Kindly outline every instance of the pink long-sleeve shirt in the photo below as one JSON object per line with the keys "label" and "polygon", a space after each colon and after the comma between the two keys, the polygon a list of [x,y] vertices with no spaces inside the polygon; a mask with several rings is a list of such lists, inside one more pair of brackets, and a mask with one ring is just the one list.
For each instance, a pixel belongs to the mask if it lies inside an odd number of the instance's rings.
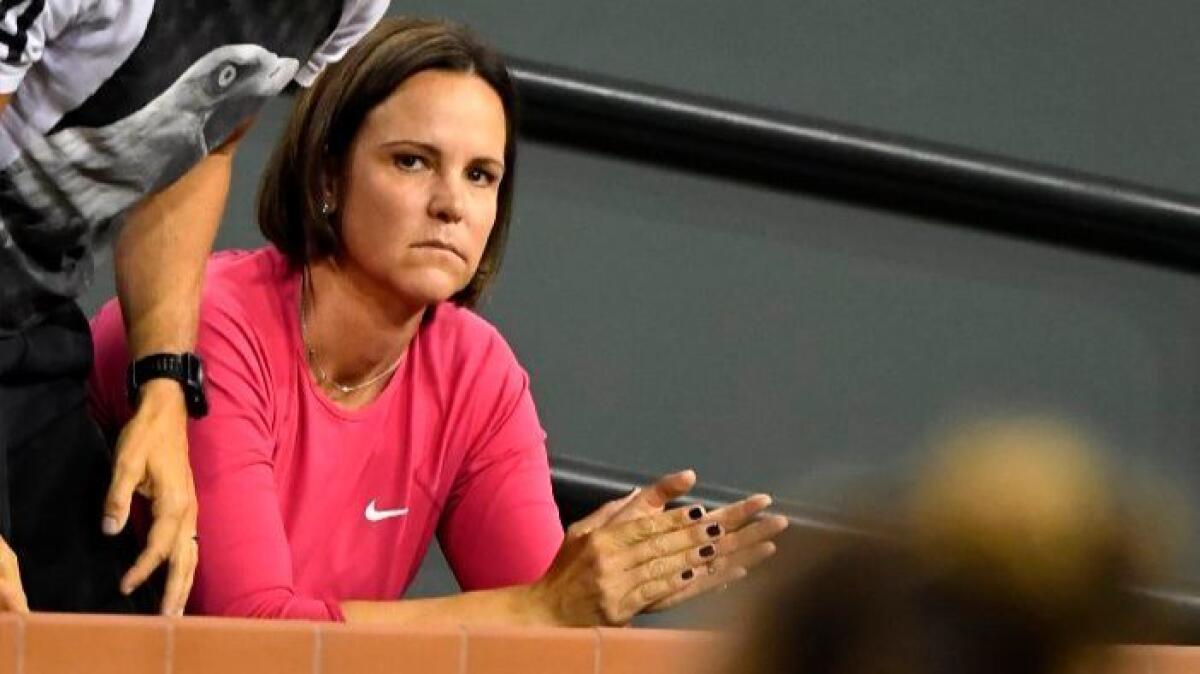
{"label": "pink long-sleeve shirt", "polygon": [[[201,614],[341,620],[340,601],[400,599],[413,578],[435,532],[463,590],[482,589],[534,581],[546,571],[563,537],[550,487],[545,440],[529,390],[529,379],[498,332],[474,312],[445,303],[421,326],[387,387],[367,406],[351,411],[338,407],[319,389],[306,366],[298,316],[299,277],[274,248],[214,255],[208,267],[197,348],[205,363],[210,413],[190,423],[188,434],[199,508],[199,563],[188,611]],[[119,307],[111,301],[94,317],[95,363],[89,388],[91,408],[103,426],[116,429],[130,417],[124,382],[127,352]]]}

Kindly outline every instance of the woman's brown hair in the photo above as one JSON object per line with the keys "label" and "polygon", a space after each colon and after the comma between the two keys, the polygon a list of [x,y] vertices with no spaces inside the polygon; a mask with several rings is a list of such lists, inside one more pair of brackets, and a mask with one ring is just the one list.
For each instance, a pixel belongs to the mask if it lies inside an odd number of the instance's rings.
{"label": "woman's brown hair", "polygon": [[300,94],[288,124],[265,169],[258,196],[258,218],[261,231],[296,267],[340,253],[341,243],[337,223],[320,209],[329,180],[340,176],[351,145],[368,113],[387,98],[410,77],[428,69],[476,74],[488,84],[500,97],[506,115],[505,173],[498,189],[496,219],[477,270],[465,288],[452,295],[451,301],[461,306],[474,307],[499,270],[511,216],[515,160],[516,92],[502,58],[465,28],[454,23],[425,19],[385,18],[337,63],[329,66],[311,87]]}

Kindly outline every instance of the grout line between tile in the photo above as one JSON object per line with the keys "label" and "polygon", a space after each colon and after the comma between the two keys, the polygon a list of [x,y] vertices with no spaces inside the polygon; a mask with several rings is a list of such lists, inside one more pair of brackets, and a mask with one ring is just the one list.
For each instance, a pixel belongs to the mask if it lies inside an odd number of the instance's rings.
{"label": "grout line between tile", "polygon": [[323,643],[324,630],[320,623],[314,623],[313,628],[315,632],[313,650],[313,660],[312,667],[313,674],[320,674],[322,667]]}
{"label": "grout line between tile", "polygon": [[26,616],[19,616],[17,621],[16,640],[16,654],[15,670],[17,674],[24,674],[25,664],[26,621]]}
{"label": "grout line between tile", "polygon": [[602,642],[601,633],[599,628],[594,627],[590,629],[592,630],[595,642],[594,645],[594,655],[593,674],[600,674],[602,670]]}
{"label": "grout line between tile", "polygon": [[468,660],[468,651],[469,643],[467,630],[465,626],[460,624],[458,627],[460,632],[460,643],[459,674],[467,674]]}
{"label": "grout line between tile", "polygon": [[175,625],[177,619],[169,618],[165,620],[166,624],[165,630],[166,632],[164,654],[164,674],[172,674],[173,666]]}

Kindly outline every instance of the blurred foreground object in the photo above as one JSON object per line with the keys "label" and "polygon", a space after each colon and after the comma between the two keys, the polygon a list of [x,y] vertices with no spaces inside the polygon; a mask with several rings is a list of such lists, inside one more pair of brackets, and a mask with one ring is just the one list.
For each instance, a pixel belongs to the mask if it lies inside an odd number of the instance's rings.
{"label": "blurred foreground object", "polygon": [[875,536],[846,536],[819,546],[796,546],[794,563],[777,565],[789,573],[772,587],[731,671],[760,673],[847,674],[1029,674],[1107,671],[1105,645],[1133,634],[1152,634],[1163,627],[1143,602],[1131,601],[1130,588],[1149,586],[1167,570],[1168,546],[1147,507],[1116,484],[1091,440],[1066,424],[1049,420],[1027,419],[978,423],[958,429],[936,443],[930,459],[889,517],[894,523]]}

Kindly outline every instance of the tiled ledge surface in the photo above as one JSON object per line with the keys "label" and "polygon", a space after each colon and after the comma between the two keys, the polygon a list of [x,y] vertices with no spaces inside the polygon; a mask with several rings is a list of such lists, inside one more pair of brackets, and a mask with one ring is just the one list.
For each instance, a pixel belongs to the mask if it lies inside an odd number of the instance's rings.
{"label": "tiled ledge surface", "polygon": [[[0,616],[0,674],[186,674],[215,672],[222,674],[363,674],[417,672],[424,674],[643,674],[716,674],[727,651],[726,639],[713,633],[635,629],[390,628],[283,621],[254,621],[199,618],[169,619],[142,617],[37,614],[28,617]],[[1200,648],[1119,647],[1120,674],[1200,674]]]}
{"label": "tiled ledge surface", "polygon": [[413,672],[423,674],[576,674],[643,674],[710,674],[724,638],[712,633],[629,629],[399,628],[284,621],[264,621],[199,618],[175,619],[86,615],[36,614],[22,618],[0,614],[0,674],[273,674],[364,674]]}

